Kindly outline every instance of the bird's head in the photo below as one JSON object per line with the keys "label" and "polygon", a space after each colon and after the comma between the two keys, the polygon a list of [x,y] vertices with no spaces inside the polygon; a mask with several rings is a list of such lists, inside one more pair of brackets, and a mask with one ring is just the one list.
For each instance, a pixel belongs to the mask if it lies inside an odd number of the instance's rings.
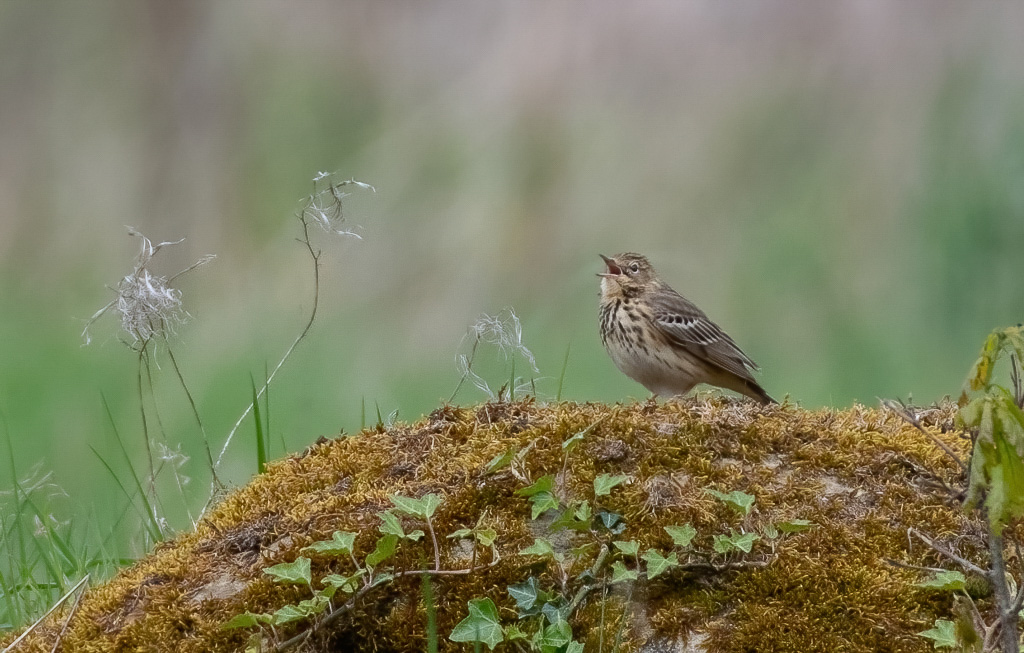
{"label": "bird's head", "polygon": [[635,253],[624,253],[609,257],[600,254],[606,265],[606,271],[598,274],[601,279],[601,290],[603,298],[612,298],[620,296],[636,296],[655,285],[657,281],[656,273],[646,257]]}

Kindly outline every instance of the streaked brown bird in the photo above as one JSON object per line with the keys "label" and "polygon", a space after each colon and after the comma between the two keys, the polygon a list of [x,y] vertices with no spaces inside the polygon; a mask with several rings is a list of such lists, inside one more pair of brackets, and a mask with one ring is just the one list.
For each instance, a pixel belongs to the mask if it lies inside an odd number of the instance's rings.
{"label": "streaked brown bird", "polygon": [[655,395],[670,396],[685,394],[700,382],[735,391],[765,404],[776,403],[755,380],[751,373],[759,368],[721,328],[709,319],[704,312],[661,280],[645,256],[634,253],[625,253],[610,257],[602,256],[607,270],[601,274],[600,327],[602,341],[611,358],[621,371],[644,386]]}

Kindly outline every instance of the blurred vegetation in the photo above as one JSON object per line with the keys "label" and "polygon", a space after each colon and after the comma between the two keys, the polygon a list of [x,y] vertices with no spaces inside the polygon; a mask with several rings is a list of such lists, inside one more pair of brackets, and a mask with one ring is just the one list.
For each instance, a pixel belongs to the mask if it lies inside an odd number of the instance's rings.
{"label": "blurred vegetation", "polygon": [[[0,4],[0,406],[8,424],[16,476],[39,464],[73,497],[49,508],[60,520],[94,511],[101,530],[122,520],[123,498],[89,447],[113,458],[117,447],[99,395],[103,393],[125,442],[141,447],[133,354],[119,342],[114,321],[96,326],[96,343],[81,347],[81,322],[111,298],[108,287],[129,272],[136,245],[123,228],[130,224],[156,240],[188,239],[157,265],[170,274],[207,253],[219,259],[179,282],[192,321],[179,330],[176,351],[216,446],[251,399],[250,375],[260,378],[298,332],[312,300],[311,279],[291,217],[317,170],[335,171],[376,185],[345,208],[365,240],[325,246],[321,316],[271,391],[271,457],[360,425],[363,405],[410,420],[437,406],[459,383],[455,358],[467,328],[480,315],[514,306],[540,371],[539,393],[554,396],[566,348],[572,345],[562,395],[571,400],[617,401],[647,394],[617,371],[601,349],[596,328],[597,254],[631,250],[647,253],[664,277],[722,324],[763,368],[763,386],[811,407],[910,395],[921,404],[957,390],[982,338],[994,326],[1022,321],[1020,245],[1024,244],[1024,9],[1011,5],[725,7],[715,4],[573,7],[442,2],[425,5],[270,1],[41,3],[16,0]],[[201,438],[168,366],[157,375],[157,400],[167,434],[190,460],[182,470],[205,488]],[[238,483],[253,473],[253,451],[240,444],[224,475]],[[468,386],[455,401],[483,398]],[[139,554],[122,541],[114,557]]]}

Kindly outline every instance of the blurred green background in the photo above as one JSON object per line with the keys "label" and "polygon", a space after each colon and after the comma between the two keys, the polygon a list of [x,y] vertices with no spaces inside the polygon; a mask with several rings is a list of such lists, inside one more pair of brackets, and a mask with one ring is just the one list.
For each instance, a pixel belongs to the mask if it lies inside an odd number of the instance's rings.
{"label": "blurred green background", "polygon": [[[19,475],[37,465],[74,498],[75,516],[96,509],[101,524],[118,519],[124,499],[89,447],[119,461],[100,397],[106,395],[123,438],[140,446],[135,360],[110,316],[93,327],[94,344],[82,347],[81,327],[131,267],[138,245],[123,226],[135,226],[155,241],[187,239],[159,255],[153,269],[169,276],[206,253],[219,257],[179,281],[191,319],[172,343],[216,446],[250,400],[250,379],[274,364],[301,328],[312,301],[311,275],[292,216],[318,170],[374,184],[378,193],[356,193],[344,209],[364,239],[325,243],[320,318],[270,392],[274,456],[360,425],[362,406],[412,420],[447,399],[460,379],[454,361],[467,328],[480,315],[513,306],[523,321],[523,341],[536,355],[541,396],[553,397],[567,347],[572,346],[562,395],[572,400],[625,401],[648,394],[616,370],[601,348],[596,327],[598,252],[643,251],[672,285],[704,308],[762,365],[765,389],[812,407],[908,396],[923,404],[957,391],[988,330],[1024,320],[1024,6],[1012,3],[632,3],[179,1],[175,2],[6,0],[0,4],[0,403]],[[208,482],[200,439],[170,366],[158,354],[157,401],[169,442],[180,443],[199,498]],[[244,482],[255,466],[252,442],[239,440],[224,471],[232,482]],[[456,399],[468,404],[484,397],[469,386]]]}

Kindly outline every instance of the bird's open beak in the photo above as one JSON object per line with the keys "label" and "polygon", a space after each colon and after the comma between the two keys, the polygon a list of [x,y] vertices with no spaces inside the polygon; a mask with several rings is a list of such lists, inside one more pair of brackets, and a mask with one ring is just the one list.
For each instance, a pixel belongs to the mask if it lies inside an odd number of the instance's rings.
{"label": "bird's open beak", "polygon": [[604,277],[613,277],[623,274],[621,269],[614,259],[598,254],[603,260],[607,267],[606,272],[597,274],[597,276]]}

